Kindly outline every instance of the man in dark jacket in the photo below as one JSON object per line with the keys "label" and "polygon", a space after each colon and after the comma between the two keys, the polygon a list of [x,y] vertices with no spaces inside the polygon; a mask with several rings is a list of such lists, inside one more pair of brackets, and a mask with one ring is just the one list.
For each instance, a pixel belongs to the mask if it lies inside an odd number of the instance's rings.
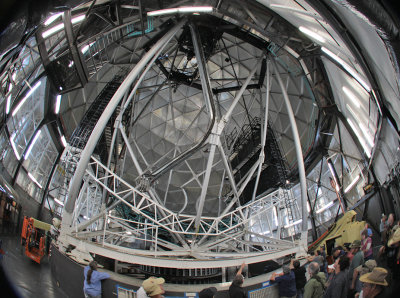
{"label": "man in dark jacket", "polygon": [[348,271],[349,264],[350,264],[348,256],[343,256],[335,262],[335,270],[329,278],[328,282],[328,286],[326,290],[325,298],[342,298],[347,297],[348,289],[349,288]]}
{"label": "man in dark jacket", "polygon": [[292,259],[291,264],[291,266],[290,266],[295,276],[296,287],[297,293],[297,298],[302,298],[303,296],[304,291],[304,287],[307,281],[305,275],[306,271],[304,267],[300,267],[300,262],[297,260]]}
{"label": "man in dark jacket", "polygon": [[283,274],[279,275],[278,275],[274,272],[271,277],[271,280],[270,278],[271,283],[278,283],[280,297],[291,297],[295,298],[297,293],[296,286],[295,276],[293,272],[291,271],[289,266],[283,266]]}
{"label": "man in dark jacket", "polygon": [[232,298],[246,298],[247,296],[245,291],[242,287],[243,281],[244,283],[244,278],[242,274],[243,269],[245,265],[245,263],[243,263],[237,273],[230,287],[229,288],[229,297]]}

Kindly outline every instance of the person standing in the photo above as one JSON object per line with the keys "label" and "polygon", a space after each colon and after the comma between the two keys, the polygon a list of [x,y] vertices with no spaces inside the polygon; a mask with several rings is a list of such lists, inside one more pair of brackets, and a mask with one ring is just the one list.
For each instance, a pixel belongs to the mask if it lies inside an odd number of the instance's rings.
{"label": "person standing", "polygon": [[163,298],[162,294],[166,293],[165,292],[163,286],[164,282],[165,284],[165,280],[166,279],[162,278],[151,277],[143,281],[142,285],[137,292],[137,298],[143,298],[147,297],[156,298]]}
{"label": "person standing", "polygon": [[96,261],[91,261],[88,266],[87,265],[84,269],[84,292],[85,298],[101,298],[101,282],[102,280],[110,278],[110,274],[103,272],[98,272],[97,269],[98,265]]}
{"label": "person standing", "polygon": [[[320,268],[318,263],[316,262],[311,262],[308,267],[308,270],[310,277],[309,281],[306,284],[304,288],[304,298],[322,298],[325,290],[325,286],[326,278],[324,273],[320,272]],[[298,295],[297,298],[299,297]]]}
{"label": "person standing", "polygon": [[[343,298],[347,297],[348,289],[348,277],[349,257],[343,256],[335,262],[335,267],[334,272],[331,278],[330,277],[329,285],[326,290],[325,298]],[[352,295],[348,297],[353,297]]]}
{"label": "person standing", "polygon": [[231,286],[229,288],[229,297],[232,298],[246,298],[247,296],[244,289],[242,287],[244,280],[244,278],[242,274],[243,269],[245,265],[243,262],[235,277],[232,282]]}
{"label": "person standing", "polygon": [[368,232],[365,228],[365,230],[363,230],[361,235],[362,239],[362,245],[361,249],[363,253],[364,257],[364,262],[373,258],[372,244],[372,240],[370,236],[369,237]]}
{"label": "person standing", "polygon": [[165,279],[163,278],[157,278],[153,276],[143,281],[142,285],[138,290],[136,294],[136,298],[148,298],[151,294],[155,295],[159,295],[164,294],[163,284],[165,283]]}
{"label": "person standing", "polygon": [[291,264],[291,268],[295,276],[296,287],[297,293],[297,298],[302,298],[303,296],[304,291],[304,287],[307,281],[306,278],[305,274],[306,272],[305,268],[300,266],[300,262],[297,260],[292,259]]}
{"label": "person standing", "polygon": [[[369,273],[365,274],[360,277],[360,281],[363,283],[362,291],[358,297],[363,298],[372,298],[376,297],[384,291],[384,287],[388,287],[388,283],[386,279],[388,272],[385,268],[380,267],[376,267]],[[388,295],[383,294],[384,298]],[[396,297],[398,293],[396,295],[391,297]]]}
{"label": "person standing", "polygon": [[297,293],[296,286],[296,282],[294,272],[290,270],[290,267],[285,265],[284,267],[283,265],[283,274],[279,274],[279,276],[275,271],[272,275],[270,281],[273,283],[278,283],[279,293],[280,297],[291,297],[295,298]]}

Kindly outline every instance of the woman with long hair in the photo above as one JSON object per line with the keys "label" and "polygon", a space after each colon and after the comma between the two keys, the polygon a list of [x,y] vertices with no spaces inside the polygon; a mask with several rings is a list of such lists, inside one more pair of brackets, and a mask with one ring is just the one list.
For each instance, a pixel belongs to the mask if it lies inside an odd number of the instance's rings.
{"label": "woman with long hair", "polygon": [[84,269],[84,290],[85,298],[101,298],[101,280],[110,278],[110,274],[103,272],[98,272],[97,269],[97,262],[95,261],[91,261],[88,266],[87,265]]}

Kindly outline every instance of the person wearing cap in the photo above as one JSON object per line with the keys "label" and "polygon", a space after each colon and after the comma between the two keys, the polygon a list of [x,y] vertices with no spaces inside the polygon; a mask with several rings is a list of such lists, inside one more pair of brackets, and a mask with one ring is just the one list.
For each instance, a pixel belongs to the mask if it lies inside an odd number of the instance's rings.
{"label": "person wearing cap", "polygon": [[372,259],[367,261],[366,261],[364,265],[359,266],[354,270],[352,282],[350,288],[355,290],[356,292],[360,292],[362,289],[362,284],[359,280],[359,277],[363,275],[372,271],[377,265],[376,261]]}
{"label": "person wearing cap", "polygon": [[376,297],[383,291],[384,287],[388,287],[388,282],[386,281],[386,277],[388,273],[388,272],[385,268],[379,267],[375,267],[372,271],[372,272],[365,274],[360,277],[360,280],[363,284],[362,290],[360,293],[359,298],[372,298]]}
{"label": "person wearing cap", "polygon": [[229,288],[229,297],[232,298],[246,298],[247,296],[245,291],[242,287],[244,280],[244,278],[242,274],[243,269],[245,265],[245,263],[242,263],[242,264],[236,275],[233,280],[231,285]]}
{"label": "person wearing cap", "polygon": [[400,228],[399,228],[394,231],[389,239],[387,244],[391,251],[392,249],[392,256],[387,258],[388,266],[391,270],[393,283],[392,281],[392,289],[393,293],[400,293]]}
{"label": "person wearing cap", "polygon": [[320,271],[320,267],[318,263],[316,262],[311,262],[308,267],[308,270],[310,277],[309,281],[306,284],[304,288],[304,298],[318,298],[323,297],[324,289],[325,291],[325,286],[326,278],[324,273]]}
{"label": "person wearing cap", "polygon": [[163,286],[164,282],[165,284],[165,280],[166,279],[162,278],[151,277],[143,281],[142,285],[137,292],[136,298],[145,298],[147,297],[158,298],[164,297],[161,295],[165,293]]}
{"label": "person wearing cap", "polygon": [[214,287],[208,287],[210,288],[206,288],[199,292],[199,298],[213,298],[215,294],[216,292],[217,294],[217,289]]}
{"label": "person wearing cap", "polygon": [[354,297],[352,296],[347,296],[348,290],[348,276],[349,258],[346,256],[341,256],[335,263],[334,269],[334,273],[329,277],[328,285],[324,298],[337,298]]}
{"label": "person wearing cap", "polygon": [[279,293],[280,297],[296,297],[297,292],[295,276],[293,271],[291,271],[289,266],[286,265],[282,267],[283,271],[283,274],[277,274],[275,271],[272,275],[270,280],[272,284],[274,283],[278,283]]}
{"label": "person wearing cap", "polygon": [[352,280],[354,269],[359,266],[364,264],[364,257],[363,252],[361,249],[361,241],[359,240],[354,240],[350,247],[351,249],[352,254],[354,255],[350,265],[349,272],[349,278]]}

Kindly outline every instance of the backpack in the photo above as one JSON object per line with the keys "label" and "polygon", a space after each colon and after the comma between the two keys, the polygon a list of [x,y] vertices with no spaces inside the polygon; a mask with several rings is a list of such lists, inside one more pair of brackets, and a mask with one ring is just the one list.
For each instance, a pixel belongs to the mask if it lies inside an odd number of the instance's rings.
{"label": "backpack", "polygon": [[326,288],[325,284],[322,282],[321,278],[317,275],[316,275],[311,278],[313,278],[319,282],[322,286],[323,294],[323,296],[325,296]]}

